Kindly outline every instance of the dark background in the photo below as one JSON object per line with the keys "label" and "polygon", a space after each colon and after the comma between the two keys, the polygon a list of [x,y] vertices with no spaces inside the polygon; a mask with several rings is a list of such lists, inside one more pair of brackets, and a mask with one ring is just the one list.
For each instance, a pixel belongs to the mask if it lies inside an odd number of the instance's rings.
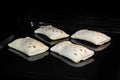
{"label": "dark background", "polygon": [[120,16],[119,13],[119,4],[112,4],[114,3],[110,4],[108,2],[108,4],[100,2],[92,3],[94,2],[83,2],[71,0],[67,0],[61,1],[60,0],[54,1],[48,1],[44,0],[36,1],[32,0],[24,1],[18,0],[14,2],[10,1],[2,1],[0,7],[1,13],[0,18],[1,16],[0,20],[5,22],[7,21],[7,22],[12,20],[16,20],[14,19],[18,14],[27,13],[34,13],[45,14],[50,16],[51,15],[59,15],[57,14],[62,15],[71,15],[68,17],[77,16],[75,15],[79,16],[83,15],[92,16],[111,17],[118,17]]}
{"label": "dark background", "polygon": [[[118,4],[111,4],[103,3],[95,2],[97,3],[89,2],[80,2],[73,0],[75,1],[70,0],[58,1],[59,0],[53,1],[45,1],[47,0],[41,1],[34,1],[36,0],[30,1],[32,0],[26,1],[21,1],[19,0],[15,2],[7,1],[2,1],[0,7],[0,34],[7,34],[12,33],[15,31],[19,31],[19,29],[23,26],[19,26],[19,24],[24,24],[24,22],[28,22],[27,21],[36,19],[44,21],[53,22],[71,23],[76,24],[76,23],[79,24],[78,22],[80,21],[87,20],[87,22],[83,22],[83,24],[89,24],[89,21],[93,20],[93,23],[91,24],[95,24],[110,25],[106,27],[108,28],[112,28],[119,29],[120,21],[119,7],[120,5]],[[116,70],[114,73],[118,80],[119,77],[118,75],[119,73],[119,71],[115,69]],[[108,71],[108,72],[112,73],[112,70]],[[105,67],[102,64],[103,68]],[[116,25],[117,27],[117,28],[115,27]],[[82,15],[82,20],[81,18]],[[39,15],[39,19],[38,17]],[[107,72],[106,74],[108,74]],[[103,75],[102,77],[104,77]],[[14,76],[13,78],[15,78]],[[103,72],[104,74],[104,71]]]}
{"label": "dark background", "polygon": [[[104,21],[108,21],[108,23],[115,22],[117,20],[119,23],[119,16],[120,18],[119,9],[119,4],[111,4],[103,2],[90,2],[84,1],[86,2],[70,0],[59,1],[61,0],[54,1],[50,1],[42,0],[38,1],[32,0],[23,1],[19,0],[15,1],[7,1],[5,0],[1,2],[0,9],[0,24],[4,26],[9,26],[9,27],[11,30],[16,29],[18,29],[18,27],[12,25],[15,24],[17,25],[21,20],[21,22],[31,18],[31,16],[38,17],[37,15],[39,15],[39,18],[44,21],[54,21],[72,23],[76,22],[80,20],[81,20],[81,16],[86,16],[82,18],[84,21],[87,17],[88,22],[92,20],[96,21],[98,23],[100,22],[99,19],[105,23],[107,23]],[[92,18],[90,17],[97,17],[96,19],[98,18],[98,20],[95,20]],[[5,27],[1,27],[4,29],[0,31],[3,31],[7,28]],[[110,20],[112,19],[113,21]]]}

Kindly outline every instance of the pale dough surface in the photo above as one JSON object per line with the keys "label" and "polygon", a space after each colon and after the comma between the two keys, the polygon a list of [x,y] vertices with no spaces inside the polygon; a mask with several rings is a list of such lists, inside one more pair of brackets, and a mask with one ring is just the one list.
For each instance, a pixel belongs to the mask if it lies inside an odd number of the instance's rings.
{"label": "pale dough surface", "polygon": [[90,42],[96,45],[101,45],[111,40],[111,38],[105,34],[104,34],[100,32],[95,31],[86,29],[81,29],[83,30],[80,30],[74,33],[71,37],[72,38],[83,40]]}
{"label": "pale dough surface", "polygon": [[45,26],[39,26],[41,27],[37,29],[33,32],[36,33],[42,34],[46,36],[52,40],[55,40],[64,38],[69,37],[69,34],[65,33],[64,31],[54,27],[52,25],[49,25]]}
{"label": "pale dough surface", "polygon": [[24,37],[26,38],[19,38],[8,44],[8,46],[12,48],[22,52],[28,55],[29,56],[33,56],[44,52],[48,50],[49,49],[46,45],[39,41],[29,37]]}
{"label": "pale dough surface", "polygon": [[94,51],[90,50],[87,48],[80,45],[73,44],[72,42],[68,41],[64,41],[62,42],[57,44],[50,49],[50,50],[59,54],[71,60],[76,63],[80,62],[81,60],[85,60],[94,55]]}

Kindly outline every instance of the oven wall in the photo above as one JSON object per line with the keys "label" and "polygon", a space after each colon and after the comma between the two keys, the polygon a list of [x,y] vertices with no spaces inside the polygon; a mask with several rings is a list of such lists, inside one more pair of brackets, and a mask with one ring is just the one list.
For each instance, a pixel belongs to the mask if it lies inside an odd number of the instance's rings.
{"label": "oven wall", "polygon": [[[61,0],[52,1],[48,1],[44,0],[40,1],[36,1],[32,0],[26,1],[17,0],[16,2],[8,1],[4,1],[0,3],[4,5],[1,5],[0,10],[1,8],[0,19],[0,24],[4,26],[6,26],[12,30],[14,29],[18,29],[17,24],[21,22],[22,23],[32,20],[44,21],[49,22],[53,22],[61,24],[61,23],[82,24],[95,25],[112,26],[117,26],[116,30],[118,27],[119,29],[120,21],[119,6],[117,3],[116,5],[112,4],[99,3],[87,2],[81,2],[69,0],[59,1]],[[7,27],[2,27],[4,28],[0,31],[4,31],[6,28]]]}

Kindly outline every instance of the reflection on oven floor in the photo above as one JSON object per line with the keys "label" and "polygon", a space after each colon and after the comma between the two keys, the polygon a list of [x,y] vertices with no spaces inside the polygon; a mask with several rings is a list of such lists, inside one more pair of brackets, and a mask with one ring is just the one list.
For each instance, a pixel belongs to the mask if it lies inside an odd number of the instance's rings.
{"label": "reflection on oven floor", "polygon": [[75,63],[65,58],[64,57],[53,52],[50,52],[50,54],[59,59],[71,66],[74,67],[79,67],[77,68],[82,67],[91,63],[94,62],[94,59],[92,58],[86,60],[78,63]]}
{"label": "reflection on oven floor", "polygon": [[92,50],[97,52],[100,51],[101,51],[108,47],[111,43],[109,42],[100,46],[95,46],[97,47],[93,46],[84,44],[77,40],[73,39],[71,39],[72,42],[76,44],[84,46]]}
{"label": "reflection on oven floor", "polygon": [[8,49],[8,50],[16,54],[29,61],[35,61],[43,58],[49,54],[49,52],[45,52],[37,55],[32,56],[28,56],[23,53],[11,48]]}
{"label": "reflection on oven floor", "polygon": [[11,41],[14,39],[15,35],[11,35],[5,39],[1,42],[0,43],[0,50],[5,46]]}
{"label": "reflection on oven floor", "polygon": [[35,38],[36,37],[47,44],[52,45],[54,45],[60,42],[69,40],[69,38],[66,38],[53,41],[51,40],[45,39],[41,36],[38,35],[40,34],[34,34]]}

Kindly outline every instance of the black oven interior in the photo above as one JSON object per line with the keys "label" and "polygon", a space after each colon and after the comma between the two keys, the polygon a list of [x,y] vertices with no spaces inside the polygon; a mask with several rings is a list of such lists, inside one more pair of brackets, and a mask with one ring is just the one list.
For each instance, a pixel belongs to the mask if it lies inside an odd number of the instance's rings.
{"label": "black oven interior", "polygon": [[[40,63],[39,60],[35,62],[31,62],[31,63],[23,59],[15,54],[10,53],[8,50],[7,43],[3,49],[0,49],[0,59],[1,65],[0,72],[0,76],[5,78],[6,77],[14,78],[35,79],[60,79],[81,80],[103,80],[107,79],[114,80],[119,80],[120,76],[119,69],[120,69],[119,54],[119,47],[120,41],[119,43],[120,37],[119,39],[120,33],[120,23],[119,6],[117,5],[113,6],[105,4],[91,3],[86,3],[71,1],[40,1],[39,2],[31,1],[25,2],[21,1],[17,1],[14,3],[9,1],[7,2],[3,2],[4,6],[1,5],[0,22],[1,27],[0,32],[1,33],[0,38],[0,42],[2,42],[8,37],[12,34],[13,39],[20,37],[26,36],[28,35],[33,37],[32,32],[35,29],[40,25],[51,24],[57,26],[61,28],[70,34],[74,32],[79,29],[85,28],[99,31],[107,34],[111,36],[112,40],[109,47],[102,51],[98,52],[94,58],[87,61],[88,63],[93,62],[89,65],[84,67],[76,68],[75,67],[78,67],[82,65],[77,65],[73,64],[68,61],[68,64],[65,64],[66,61],[64,59],[60,60],[56,58],[53,58],[53,56],[56,56],[61,59],[62,58],[56,55],[50,55],[44,59],[42,59]],[[30,60],[34,58],[32,58],[25,57],[25,58]],[[73,66],[74,67],[69,66],[69,65]],[[51,61],[47,60],[50,59]]]}

